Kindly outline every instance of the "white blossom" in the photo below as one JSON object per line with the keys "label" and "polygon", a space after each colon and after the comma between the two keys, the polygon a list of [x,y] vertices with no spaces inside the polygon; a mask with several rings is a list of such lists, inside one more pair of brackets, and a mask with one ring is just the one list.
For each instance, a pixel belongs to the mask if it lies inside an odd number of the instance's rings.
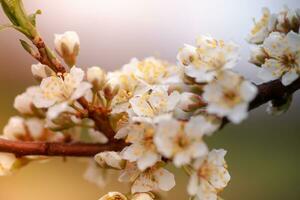
{"label": "white blossom", "polygon": [[168,158],[173,158],[173,161],[176,166],[179,167],[190,163],[192,159],[198,158],[207,154],[208,150],[206,145],[203,140],[203,136],[208,135],[215,131],[219,127],[208,121],[205,117],[201,116],[197,116],[191,118],[187,123],[181,122],[174,119],[164,120],[159,120],[158,125],[157,132],[154,140],[158,150],[164,156]]}
{"label": "white blossom", "polygon": [[156,166],[154,166],[142,172],[138,170],[138,168],[133,164],[129,164],[122,173],[119,179],[122,182],[133,182],[131,189],[132,194],[139,193],[161,190],[164,191],[168,191],[172,189],[175,185],[175,180],[174,175],[167,170],[162,167]]}
{"label": "white blossom", "polygon": [[143,171],[147,168],[152,166],[161,159],[160,155],[157,150],[153,141],[155,132],[155,127],[151,123],[143,122],[137,122],[139,123],[134,123],[127,126],[119,130],[115,137],[115,138],[119,139],[126,136],[126,142],[132,144],[129,146],[124,148],[121,153],[122,158],[131,162],[136,162],[139,169]]}
{"label": "white blossom", "polygon": [[45,129],[44,126],[45,125],[44,120],[43,120],[36,118],[28,118],[30,119],[26,119],[25,124],[31,137],[35,140],[39,140],[41,138],[43,134]]}
{"label": "white blossom", "polygon": [[225,188],[230,180],[230,176],[227,170],[227,166],[224,157],[226,155],[226,151],[221,149],[222,150],[213,150],[207,154],[209,155],[203,157],[199,159],[195,162],[194,167],[196,171],[191,175],[190,180],[188,186],[188,192],[190,196],[195,196],[199,199],[217,200],[218,194],[221,191]]}
{"label": "white blossom", "polygon": [[112,151],[108,151],[104,152],[101,152],[94,156],[96,162],[103,168],[105,168],[109,167],[115,169],[119,169],[119,170],[124,168],[125,164],[125,162],[119,154],[119,153]]}
{"label": "white blossom", "polygon": [[218,72],[227,69],[233,68],[235,65],[239,57],[238,52],[238,48],[235,44],[231,43],[226,43],[221,40],[216,40],[210,37],[202,36],[197,39],[197,47],[187,45],[178,52],[177,58],[180,64],[184,67],[185,73],[188,76],[194,78],[196,82],[200,83],[204,83],[209,82],[215,78]]}
{"label": "white blossom", "polygon": [[89,135],[91,138],[93,142],[104,144],[108,142],[108,139],[103,133],[92,128],[88,130]]}
{"label": "white blossom", "polygon": [[259,77],[266,81],[268,81],[280,78],[283,85],[289,85],[299,77],[300,71],[300,35],[293,32],[290,32],[286,35],[277,32],[273,32],[263,43],[263,47],[269,57],[268,57],[263,65],[261,70],[259,74]]}
{"label": "white blossom", "polygon": [[106,75],[104,71],[99,67],[95,66],[88,68],[87,73],[87,79],[94,87],[97,90],[101,89],[103,87],[106,80]]}
{"label": "white blossom", "polygon": [[90,83],[84,82],[83,83],[84,73],[80,68],[73,67],[70,71],[70,73],[63,74],[63,79],[62,77],[54,76],[48,77],[42,80],[39,93],[35,95],[34,101],[34,105],[39,108],[48,108],[56,103],[60,103],[66,101],[70,101],[75,100],[85,95],[86,92],[92,87]]}
{"label": "white blossom", "polygon": [[55,40],[54,38],[55,48],[56,50],[63,59],[64,57],[65,62],[70,66],[72,66],[75,64],[76,58],[79,52],[79,48],[80,44],[79,38],[76,32],[70,31],[68,31],[63,34],[55,34]]}
{"label": "white blossom", "polygon": [[122,71],[125,73],[128,73],[135,77],[138,81],[144,82],[151,85],[167,83],[176,83],[180,82],[179,75],[180,77],[180,73],[177,67],[172,65],[165,61],[160,60],[153,57],[148,57],[142,60],[139,60],[135,58],[131,59],[130,63],[127,64],[122,67]]}
{"label": "white blossom", "polygon": [[294,31],[298,31],[300,24],[300,17],[299,12],[297,15],[297,10],[291,9],[290,10],[287,6],[283,6],[285,7],[281,10],[277,16],[277,19],[276,30],[283,33],[287,33],[293,30]]}
{"label": "white blossom", "polygon": [[263,15],[259,21],[258,22],[254,21],[254,26],[249,34],[247,39],[249,43],[257,44],[261,44],[275,28],[277,17],[277,15],[275,14],[271,14],[269,9],[267,8],[263,8],[262,11]]}
{"label": "white blossom", "polygon": [[130,99],[130,104],[135,114],[140,117],[152,117],[163,114],[173,111],[177,104],[179,103],[180,99],[180,94],[176,91],[175,91],[170,94],[168,94],[168,87],[166,86],[156,86],[154,87],[153,87],[141,94],[137,95]]}
{"label": "white blossom", "polygon": [[204,87],[203,99],[207,102],[207,113],[215,114],[221,117],[228,117],[229,120],[235,123],[239,123],[248,116],[248,108],[249,104],[255,97],[257,93],[257,88],[252,84],[248,81],[244,80],[241,76],[229,71],[224,72],[218,76],[218,78]]}
{"label": "white blossom", "polygon": [[33,100],[37,92],[38,94],[39,90],[39,87],[37,86],[32,86],[28,88],[27,89],[27,90],[23,93],[17,96],[14,101],[14,108],[22,114],[26,114],[31,115],[34,113],[33,108]]}

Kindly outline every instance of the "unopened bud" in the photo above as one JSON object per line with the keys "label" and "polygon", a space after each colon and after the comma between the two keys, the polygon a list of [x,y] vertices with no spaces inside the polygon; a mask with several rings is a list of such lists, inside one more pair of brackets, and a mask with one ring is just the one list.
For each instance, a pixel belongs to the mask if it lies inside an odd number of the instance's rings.
{"label": "unopened bud", "polygon": [[31,66],[31,70],[34,77],[36,79],[39,81],[41,81],[41,80],[54,74],[54,72],[46,65],[44,65],[40,63],[36,64],[35,64]]}
{"label": "unopened bud", "polygon": [[95,156],[95,161],[103,168],[123,169],[125,166],[125,160],[122,159],[120,155],[116,152],[110,151],[107,152],[103,152],[99,153]]}
{"label": "unopened bud", "polygon": [[74,66],[74,65],[76,62],[76,58],[79,52],[80,44],[79,38],[76,32],[70,31],[69,31],[62,34],[56,34],[55,37],[55,48],[58,53],[64,60],[69,66]]}
{"label": "unopened bud", "polygon": [[109,193],[100,198],[99,200],[128,200],[126,196],[125,197],[122,193],[116,192],[109,192]]}
{"label": "unopened bud", "polygon": [[87,70],[87,80],[93,85],[94,89],[98,91],[99,90],[104,86],[106,78],[106,73],[105,75],[104,69],[103,71],[100,67],[94,66]]}
{"label": "unopened bud", "polygon": [[108,100],[112,100],[114,97],[115,96],[118,94],[120,87],[118,84],[108,83],[107,83],[104,89],[104,94],[106,99]]}

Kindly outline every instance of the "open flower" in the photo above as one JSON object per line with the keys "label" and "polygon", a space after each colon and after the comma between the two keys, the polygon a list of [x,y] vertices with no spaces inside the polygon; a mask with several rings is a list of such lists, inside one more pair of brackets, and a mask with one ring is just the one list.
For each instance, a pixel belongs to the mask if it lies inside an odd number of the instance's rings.
{"label": "open flower", "polygon": [[207,110],[208,113],[215,114],[221,117],[228,117],[229,120],[235,123],[239,123],[240,122],[247,117],[248,113],[248,108],[249,104],[255,97],[257,93],[257,88],[252,84],[248,81],[244,80],[241,76],[230,71],[225,71],[219,75],[217,79],[213,81],[204,87],[204,91],[203,98],[208,103]]}
{"label": "open flower", "polygon": [[84,82],[83,83],[84,73],[80,68],[73,67],[70,71],[70,73],[63,74],[63,77],[53,76],[43,79],[40,85],[40,91],[36,95],[33,102],[36,107],[41,108],[48,108],[56,103],[60,103],[64,101],[72,101],[77,99],[81,97],[92,87],[90,83]]}
{"label": "open flower", "polygon": [[152,124],[145,122],[136,122],[129,125],[119,130],[115,137],[118,139],[126,137],[126,142],[132,144],[129,146],[124,148],[121,154],[122,158],[131,162],[136,162],[139,169],[143,171],[147,168],[152,166],[162,158],[160,157],[153,141],[155,132],[155,128]]}
{"label": "open flower", "polygon": [[130,99],[130,105],[131,105],[134,112],[138,117],[148,117],[150,118],[173,111],[177,104],[179,103],[180,99],[180,94],[176,91],[175,91],[170,94],[168,94],[168,87],[166,86],[155,86],[150,88],[148,89],[150,90],[145,90],[145,92],[141,94],[139,94]]}
{"label": "open flower", "polygon": [[171,190],[175,185],[175,180],[174,175],[167,170],[160,166],[156,165],[142,172],[138,170],[138,169],[134,163],[128,163],[126,167],[123,171],[119,178],[119,181],[124,182],[133,182],[131,189],[132,194],[154,191],[158,190],[167,191]]}
{"label": "open flower", "polygon": [[249,34],[247,39],[249,43],[257,44],[261,44],[275,28],[277,16],[276,14],[271,14],[269,9],[267,8],[263,8],[262,11],[263,15],[259,21],[257,22],[254,21],[254,26]]}
{"label": "open flower", "polygon": [[290,32],[286,35],[277,32],[273,32],[263,43],[263,47],[265,51],[268,55],[268,57],[263,65],[259,75],[263,80],[268,81],[280,78],[283,85],[289,85],[299,77],[300,73],[300,35],[294,32]]}
{"label": "open flower", "polygon": [[55,48],[58,53],[64,60],[69,66],[73,66],[75,64],[77,55],[78,55],[79,51],[80,43],[79,38],[76,32],[70,31],[68,31],[63,34],[55,34],[55,38],[54,42],[55,44]]}
{"label": "open flower", "polygon": [[208,135],[215,131],[219,127],[208,121],[205,117],[201,116],[197,116],[191,118],[187,123],[181,122],[174,119],[170,119],[160,120],[158,124],[157,132],[155,136],[155,143],[157,146],[158,151],[162,153],[165,157],[169,158],[173,158],[173,161],[176,166],[179,167],[190,163],[192,159],[198,158],[207,154],[208,150],[206,145],[203,140],[203,135]]}
{"label": "open flower", "polygon": [[107,78],[107,83],[104,89],[104,91],[106,98],[111,100],[111,103],[112,113],[116,113],[125,112],[128,110],[129,106],[130,105],[128,101],[133,96],[138,83],[136,79],[132,74],[119,71],[114,71],[116,72],[112,72],[108,73]]}
{"label": "open flower", "polygon": [[192,174],[188,186],[188,192],[190,196],[195,196],[199,199],[217,200],[218,194],[221,191],[226,187],[230,179],[230,176],[227,170],[227,166],[224,157],[226,155],[226,151],[221,149],[222,150],[213,150],[206,156],[197,160],[194,165],[195,170]]}
{"label": "open flower", "polygon": [[131,59],[130,63],[127,64],[123,66],[122,70],[124,73],[128,73],[132,75],[138,80],[147,84],[153,85],[158,84],[178,83],[181,80],[179,79],[180,73],[178,67],[172,65],[165,61],[157,59],[153,57],[148,57],[142,60],[139,60],[135,58]]}
{"label": "open flower", "polygon": [[218,72],[227,69],[234,67],[239,57],[238,54],[238,48],[235,44],[231,43],[226,43],[221,40],[216,40],[210,37],[203,36],[198,38],[197,43],[197,47],[187,45],[178,52],[177,58],[180,64],[184,67],[185,73],[188,76],[194,78],[196,82],[201,83],[205,83],[210,81],[214,79]]}

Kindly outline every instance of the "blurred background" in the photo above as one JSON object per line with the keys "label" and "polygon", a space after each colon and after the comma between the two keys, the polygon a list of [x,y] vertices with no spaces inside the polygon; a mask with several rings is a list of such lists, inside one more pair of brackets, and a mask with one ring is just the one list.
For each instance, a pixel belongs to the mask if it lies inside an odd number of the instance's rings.
{"label": "blurred background", "polygon": [[[144,0],[47,0],[42,1],[30,0],[24,0],[25,7],[30,11],[41,9],[44,13],[38,17],[38,26],[41,33],[49,45],[53,47],[54,33],[62,33],[69,30],[75,31],[80,35],[81,43],[81,49],[78,66],[85,68],[94,65],[100,66],[108,70],[117,69],[134,57],[142,58],[153,55],[176,63],[176,54],[178,50],[184,43],[193,44],[197,36],[203,34],[226,40],[232,40],[241,46],[241,61],[236,69],[244,75],[256,81],[256,68],[247,62],[249,51],[245,38],[251,27],[253,17],[261,17],[261,7],[268,6],[273,12],[277,12],[285,5],[293,8],[300,7],[299,0],[212,0],[208,1],[200,0]],[[264,112],[265,105],[252,112],[248,120],[239,125],[230,125],[208,140],[210,147],[228,149],[227,159],[232,177],[232,180],[221,196],[228,200],[300,200],[300,125],[299,121],[300,113],[300,97],[299,92],[294,95],[294,99],[291,109],[284,115],[277,117],[269,116]],[[84,180],[82,176],[87,164],[77,159],[68,159],[65,163],[60,157],[43,164],[35,163],[25,167],[8,177],[0,177],[0,200],[40,200],[95,200],[108,191],[115,190],[126,191],[127,188],[112,178],[104,188],[100,188]],[[25,38],[12,29],[0,32],[0,128],[2,129],[9,117],[16,114],[12,106],[14,97],[24,91],[26,87],[35,83],[31,75],[30,67],[35,61],[20,47],[18,39]],[[185,190],[187,178],[181,171],[172,169],[177,176],[177,187],[166,195],[166,200],[176,199],[187,199]],[[9,22],[0,10],[0,24]]]}

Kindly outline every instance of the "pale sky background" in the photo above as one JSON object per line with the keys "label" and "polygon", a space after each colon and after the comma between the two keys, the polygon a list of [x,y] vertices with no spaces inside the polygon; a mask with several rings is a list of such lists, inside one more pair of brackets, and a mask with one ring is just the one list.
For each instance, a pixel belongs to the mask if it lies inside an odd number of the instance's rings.
{"label": "pale sky background", "polygon": [[[268,6],[273,12],[277,12],[284,6],[295,7],[300,6],[299,0],[211,0],[207,1],[201,0],[99,0],[46,0],[42,1],[30,0],[24,0],[25,7],[32,11],[40,9],[44,12],[38,19],[38,28],[50,46],[53,42],[54,34],[70,30],[78,32],[81,40],[81,50],[78,65],[85,67],[93,65],[99,65],[107,69],[116,69],[126,63],[133,57],[141,58],[153,55],[175,62],[176,54],[178,50],[184,43],[193,44],[196,37],[202,34],[233,41],[241,46],[241,61],[238,66],[238,70],[242,70],[244,75],[254,77],[256,68],[247,63],[249,52],[249,46],[244,39],[252,26],[252,17],[261,17],[261,7]],[[24,66],[16,65],[16,60],[4,62],[8,68],[15,67],[26,69],[25,75],[30,75],[27,67],[32,61],[18,45],[16,38],[23,38],[12,30],[0,33],[0,39],[2,48],[0,58],[2,60],[17,53],[19,58],[24,56]],[[6,22],[1,11],[0,22]],[[7,71],[1,67],[1,72]]]}

